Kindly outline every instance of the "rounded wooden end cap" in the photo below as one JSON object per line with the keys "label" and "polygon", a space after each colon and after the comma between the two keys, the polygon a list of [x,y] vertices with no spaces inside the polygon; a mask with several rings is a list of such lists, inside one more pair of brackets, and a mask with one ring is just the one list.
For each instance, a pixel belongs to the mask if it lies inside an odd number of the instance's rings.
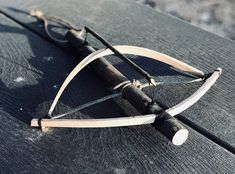
{"label": "rounded wooden end cap", "polygon": [[187,129],[182,129],[178,130],[175,134],[172,139],[172,143],[175,145],[179,146],[186,142],[186,141],[188,137],[189,133]]}

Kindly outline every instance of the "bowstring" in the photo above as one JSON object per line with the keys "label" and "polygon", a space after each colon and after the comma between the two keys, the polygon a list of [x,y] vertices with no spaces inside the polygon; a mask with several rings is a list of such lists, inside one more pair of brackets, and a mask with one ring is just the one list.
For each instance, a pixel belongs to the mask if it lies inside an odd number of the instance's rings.
{"label": "bowstring", "polygon": [[51,119],[56,119],[61,118],[68,115],[72,114],[84,109],[91,107],[91,106],[99,104],[108,100],[114,99],[115,98],[121,96],[121,95],[120,91],[119,93],[116,93],[105,96],[89,102],[81,105],[66,112],[62,114],[56,115],[51,117]]}
{"label": "bowstring", "polygon": [[[185,84],[190,84],[192,83],[204,81],[204,78],[196,78],[196,79],[185,81],[174,81],[166,82],[162,81],[164,82],[158,81],[156,82],[156,86],[153,87],[156,87],[160,85],[170,85]],[[153,85],[150,83],[143,83],[138,87],[141,89],[148,87],[152,87]]]}

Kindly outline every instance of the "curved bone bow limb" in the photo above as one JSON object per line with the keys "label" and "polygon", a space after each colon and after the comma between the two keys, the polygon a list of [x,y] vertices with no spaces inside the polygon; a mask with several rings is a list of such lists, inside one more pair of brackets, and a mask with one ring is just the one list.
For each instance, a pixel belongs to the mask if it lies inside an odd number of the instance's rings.
{"label": "curved bone bow limb", "polygon": [[[114,48],[123,54],[133,54],[139,56],[145,56],[143,57],[154,59],[172,66],[173,67],[180,70],[184,72],[186,72],[199,77],[203,77],[204,75],[205,74],[201,71],[187,64],[169,56],[158,52],[156,51],[145,48],[133,46],[120,45],[118,46],[114,46]],[[82,60],[72,71],[66,79],[62,85],[53,102],[50,109],[48,114],[51,115],[60,97],[67,86],[74,77],[86,66],[90,63],[99,58],[105,56],[114,54],[111,50],[107,49],[102,49],[92,53]]]}

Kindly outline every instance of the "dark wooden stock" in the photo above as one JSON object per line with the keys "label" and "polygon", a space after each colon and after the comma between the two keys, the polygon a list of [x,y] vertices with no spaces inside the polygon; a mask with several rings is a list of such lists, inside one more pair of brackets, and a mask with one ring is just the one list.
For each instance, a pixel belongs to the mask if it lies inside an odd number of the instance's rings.
{"label": "dark wooden stock", "polygon": [[[130,102],[140,113],[144,114],[148,114],[152,113],[158,115],[156,116],[162,115],[167,116],[167,119],[161,119],[161,125],[159,126],[157,121],[152,125],[155,125],[157,130],[158,130],[164,135],[171,140],[176,132],[184,127],[173,117],[168,114],[155,102],[153,102],[151,98],[142,91],[135,86],[131,84],[122,90],[122,94],[123,98]],[[104,58],[99,58],[90,64],[89,67],[105,80],[109,85],[114,87],[119,84],[128,80],[128,79]],[[83,35],[85,33],[80,33],[74,30],[67,31],[66,37],[73,46],[79,53],[82,58],[87,56],[96,50],[87,43],[85,41]],[[173,120],[171,124],[169,124],[169,120]]]}

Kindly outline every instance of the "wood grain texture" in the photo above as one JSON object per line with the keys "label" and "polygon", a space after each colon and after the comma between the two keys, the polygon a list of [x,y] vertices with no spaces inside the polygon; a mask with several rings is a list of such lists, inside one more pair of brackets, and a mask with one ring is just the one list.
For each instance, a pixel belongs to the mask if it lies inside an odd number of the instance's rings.
{"label": "wood grain texture", "polygon": [[[98,1],[91,0],[83,1],[78,1],[72,0],[58,3],[53,0],[49,2],[45,0],[38,2],[29,0],[16,2],[1,0],[2,4],[6,7],[3,10],[34,31],[43,35],[42,24],[38,23],[34,18],[29,17],[16,9],[21,9],[24,11],[37,8],[43,10],[46,14],[58,16],[65,18],[78,26],[89,25],[106,38],[113,44],[127,44],[141,46],[156,50],[170,55],[171,56],[184,61],[206,72],[210,72],[219,66],[223,68],[223,74],[216,84],[198,103],[188,110],[182,113],[181,117],[188,120],[199,127],[210,134],[228,143],[233,147],[235,144],[235,120],[234,116],[235,112],[234,105],[235,105],[234,80],[235,71],[234,66],[235,49],[234,42],[219,37],[215,35],[194,27],[186,23],[130,1],[125,0],[121,1],[115,0],[110,1],[106,0]],[[192,93],[198,86],[194,85],[187,85],[183,86],[175,86],[172,92],[172,86],[159,87],[156,91],[156,98],[163,106],[167,107],[171,106],[180,101]],[[141,59],[135,59],[135,62],[139,64],[154,75],[161,75],[158,80],[173,80],[179,76],[163,64]],[[116,59],[112,62],[125,73],[133,77],[139,78],[121,62]]]}
{"label": "wood grain texture", "polygon": [[[167,143],[165,138],[151,126],[139,126],[122,128],[98,129],[54,129],[45,134],[37,129],[32,129],[26,122],[36,115],[39,117],[43,116],[49,108],[49,104],[56,92],[56,85],[60,84],[74,64],[71,60],[71,55],[65,53],[61,50],[18,25],[0,14],[0,50],[1,56],[0,61],[1,65],[0,106],[0,173],[96,173],[114,173],[118,174],[127,173],[233,173],[235,162],[233,154],[227,151],[198,133],[188,127],[190,131],[189,141],[179,148]],[[107,94],[104,85],[92,72],[85,70],[80,75],[78,80],[75,79],[64,97],[59,104],[58,112],[68,109],[88,100]],[[81,112],[75,116],[82,118],[86,118],[90,116],[109,115],[113,117],[124,114],[135,114],[136,110],[123,101],[118,99],[103,104],[92,109]]]}

